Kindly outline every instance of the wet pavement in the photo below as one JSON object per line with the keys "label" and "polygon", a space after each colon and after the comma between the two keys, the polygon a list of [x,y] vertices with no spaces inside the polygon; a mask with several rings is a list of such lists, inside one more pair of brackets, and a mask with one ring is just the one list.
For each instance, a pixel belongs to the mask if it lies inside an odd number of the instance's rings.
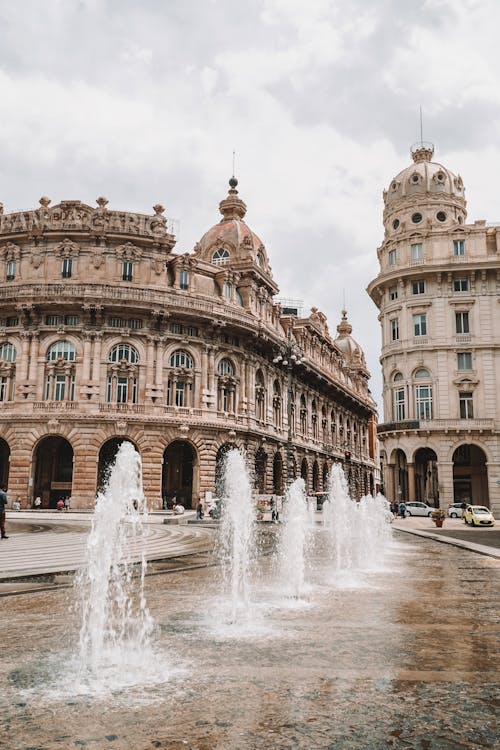
{"label": "wet pavement", "polygon": [[384,567],[340,586],[333,576],[318,544],[308,577],[311,586],[303,600],[287,600],[272,573],[272,555],[261,560],[259,593],[249,627],[238,632],[222,622],[217,610],[222,585],[214,568],[151,577],[146,580],[147,601],[157,625],[152,658],[144,656],[142,679],[128,687],[118,685],[100,694],[83,694],[75,688],[73,656],[77,646],[79,623],[72,590],[44,592],[3,599],[0,667],[0,747],[9,750],[48,750],[76,748],[119,750],[179,749],[204,750],[343,750],[401,748],[448,750],[498,747],[500,596],[500,560],[394,530],[394,541]]}

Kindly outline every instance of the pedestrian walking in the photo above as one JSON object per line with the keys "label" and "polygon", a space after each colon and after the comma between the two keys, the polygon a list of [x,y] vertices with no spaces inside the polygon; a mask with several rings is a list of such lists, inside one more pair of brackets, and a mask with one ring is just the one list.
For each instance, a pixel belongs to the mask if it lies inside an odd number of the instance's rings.
{"label": "pedestrian walking", "polygon": [[198,520],[202,520],[204,515],[203,510],[203,505],[201,500],[200,500],[197,506],[196,512],[196,516]]}
{"label": "pedestrian walking", "polygon": [[403,502],[401,502],[399,506],[399,509],[400,517],[404,519],[406,516],[406,504]]}
{"label": "pedestrian walking", "polygon": [[8,501],[8,499],[5,486],[0,489],[0,523],[1,539],[8,539],[5,526],[6,522],[6,508]]}
{"label": "pedestrian walking", "polygon": [[41,500],[40,496],[37,496],[34,501],[34,507],[35,509],[39,509],[41,506]]}
{"label": "pedestrian walking", "polygon": [[68,496],[64,499],[64,505],[65,511],[69,511],[71,502],[71,498],[72,497]]}
{"label": "pedestrian walking", "polygon": [[399,512],[399,505],[397,501],[393,501],[392,506],[392,511],[395,519],[396,517],[397,519]]}

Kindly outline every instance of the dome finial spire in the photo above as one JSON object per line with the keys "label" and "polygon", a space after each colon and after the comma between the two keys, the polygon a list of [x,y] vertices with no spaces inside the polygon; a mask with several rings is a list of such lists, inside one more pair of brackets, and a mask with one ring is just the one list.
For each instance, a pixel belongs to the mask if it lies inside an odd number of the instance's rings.
{"label": "dome finial spire", "polygon": [[411,155],[415,163],[425,161],[431,161],[434,153],[434,144],[430,142],[425,142],[423,139],[423,122],[422,107],[420,104],[420,141],[419,141],[411,146]]}

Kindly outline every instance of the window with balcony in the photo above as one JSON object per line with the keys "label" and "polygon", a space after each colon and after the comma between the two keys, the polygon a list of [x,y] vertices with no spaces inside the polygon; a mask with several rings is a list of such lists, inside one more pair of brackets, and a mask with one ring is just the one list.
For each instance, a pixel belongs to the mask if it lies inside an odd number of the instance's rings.
{"label": "window with balcony", "polygon": [[130,283],[133,279],[133,262],[127,260],[123,261],[122,268],[122,280]]}
{"label": "window with balcony", "polygon": [[460,371],[468,370],[472,370],[472,352],[457,352],[457,369]]}
{"label": "window with balcony", "polygon": [[394,266],[397,262],[397,253],[395,249],[394,250],[390,250],[388,256],[389,264]]}
{"label": "window with balcony", "polygon": [[15,279],[16,271],[16,261],[14,260],[8,260],[6,266],[6,279],[7,281],[11,281]]}
{"label": "window with balcony", "polygon": [[227,303],[230,303],[232,298],[232,285],[229,283],[225,282],[223,286],[223,294],[225,299]]}
{"label": "window with balcony", "polygon": [[459,392],[459,399],[460,419],[471,419],[474,417],[473,402],[473,396],[472,392]]}
{"label": "window with balcony", "polygon": [[415,337],[421,337],[427,335],[427,323],[425,314],[417,314],[413,316],[413,329]]}
{"label": "window with balcony", "polygon": [[465,240],[461,239],[462,240],[453,240],[453,255],[458,257],[459,256],[464,256],[465,254]]}
{"label": "window with balcony", "polygon": [[423,247],[422,243],[415,243],[411,245],[411,260],[413,261],[417,261],[423,259]]}
{"label": "window with balcony", "polygon": [[399,339],[399,322],[398,318],[395,318],[390,320],[391,340],[392,341],[398,341]]}
{"label": "window with balcony", "polygon": [[118,343],[110,350],[108,358],[107,384],[106,397],[107,402],[119,404],[136,404],[138,400],[138,376],[139,354],[137,350],[131,344],[125,343]]}
{"label": "window with balcony", "polygon": [[75,374],[76,348],[71,342],[64,340],[60,340],[51,345],[47,351],[46,358],[45,400],[60,401],[74,401],[75,395]]}
{"label": "window with balcony", "polygon": [[390,302],[395,300],[398,299],[398,290],[397,286],[391,286],[393,287],[389,287],[388,293]]}
{"label": "window with balcony", "polygon": [[412,282],[412,291],[413,295],[425,294],[425,281],[423,280],[417,280]]}
{"label": "window with balcony", "polygon": [[457,278],[459,279],[454,279],[453,284],[453,291],[456,292],[466,292],[469,290],[468,279],[464,278]]}
{"label": "window with balcony", "polygon": [[218,363],[217,367],[218,385],[217,383],[218,397],[218,410],[226,412],[234,412],[236,403],[236,388],[235,369],[231,360],[224,358]]}
{"label": "window with balcony", "polygon": [[15,372],[16,348],[9,342],[4,342],[0,347],[0,402],[12,400],[15,389]]}
{"label": "window with balcony", "polygon": [[61,272],[62,278],[71,278],[72,274],[72,267],[73,263],[72,258],[64,258],[62,259],[62,263]]}
{"label": "window with balcony", "polygon": [[469,323],[469,312],[455,312],[455,328],[457,334],[470,334]]}
{"label": "window with balcony", "polygon": [[189,286],[189,272],[186,270],[181,270],[180,273],[179,281],[180,289],[183,290],[188,290]]}
{"label": "window with balcony", "polygon": [[393,419],[398,422],[406,419],[405,387],[401,386],[394,387],[394,391]]}
{"label": "window with balcony", "polygon": [[416,416],[418,420],[428,420],[432,419],[433,404],[432,403],[432,385],[415,385],[415,394]]}
{"label": "window with balcony", "polygon": [[192,406],[192,397],[194,377],[194,363],[192,357],[187,351],[179,349],[173,352],[169,359],[169,364],[170,370],[167,385],[167,404],[172,406],[183,407],[188,407]]}

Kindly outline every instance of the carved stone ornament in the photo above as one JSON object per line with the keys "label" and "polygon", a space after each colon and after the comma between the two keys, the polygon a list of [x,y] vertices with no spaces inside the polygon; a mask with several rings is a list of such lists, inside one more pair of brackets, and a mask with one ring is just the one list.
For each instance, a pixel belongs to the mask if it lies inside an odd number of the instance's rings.
{"label": "carved stone ornament", "polygon": [[55,247],[55,252],[63,257],[67,258],[79,254],[80,246],[69,239],[65,238],[62,242],[58,243]]}
{"label": "carved stone ornament", "polygon": [[60,423],[58,419],[50,419],[47,423],[47,427],[49,432],[53,433],[59,431]]}
{"label": "carved stone ornament", "polygon": [[4,248],[4,256],[6,260],[20,260],[20,247],[14,243],[8,242]]}
{"label": "carved stone ornament", "polygon": [[43,255],[41,251],[35,248],[32,251],[30,260],[33,267],[37,269],[41,264],[43,261]]}
{"label": "carved stone ornament", "polygon": [[182,423],[184,424],[180,425],[179,430],[184,435],[188,433],[190,428],[189,427],[186,423]]}
{"label": "carved stone ornament", "polygon": [[124,420],[119,420],[115,422],[115,431],[117,434],[126,432],[127,426],[127,422]]}
{"label": "carved stone ornament", "polygon": [[116,249],[116,254],[121,258],[128,260],[134,259],[136,257],[140,257],[142,253],[141,249],[137,246],[130,242],[128,242],[123,245],[117,246]]}
{"label": "carved stone ornament", "polygon": [[156,258],[152,259],[152,267],[154,272],[158,275],[160,275],[163,271],[165,266],[163,260],[160,258]]}
{"label": "carved stone ornament", "polygon": [[93,252],[92,256],[92,260],[93,266],[97,269],[101,267],[104,261],[104,257],[103,255],[97,247]]}

